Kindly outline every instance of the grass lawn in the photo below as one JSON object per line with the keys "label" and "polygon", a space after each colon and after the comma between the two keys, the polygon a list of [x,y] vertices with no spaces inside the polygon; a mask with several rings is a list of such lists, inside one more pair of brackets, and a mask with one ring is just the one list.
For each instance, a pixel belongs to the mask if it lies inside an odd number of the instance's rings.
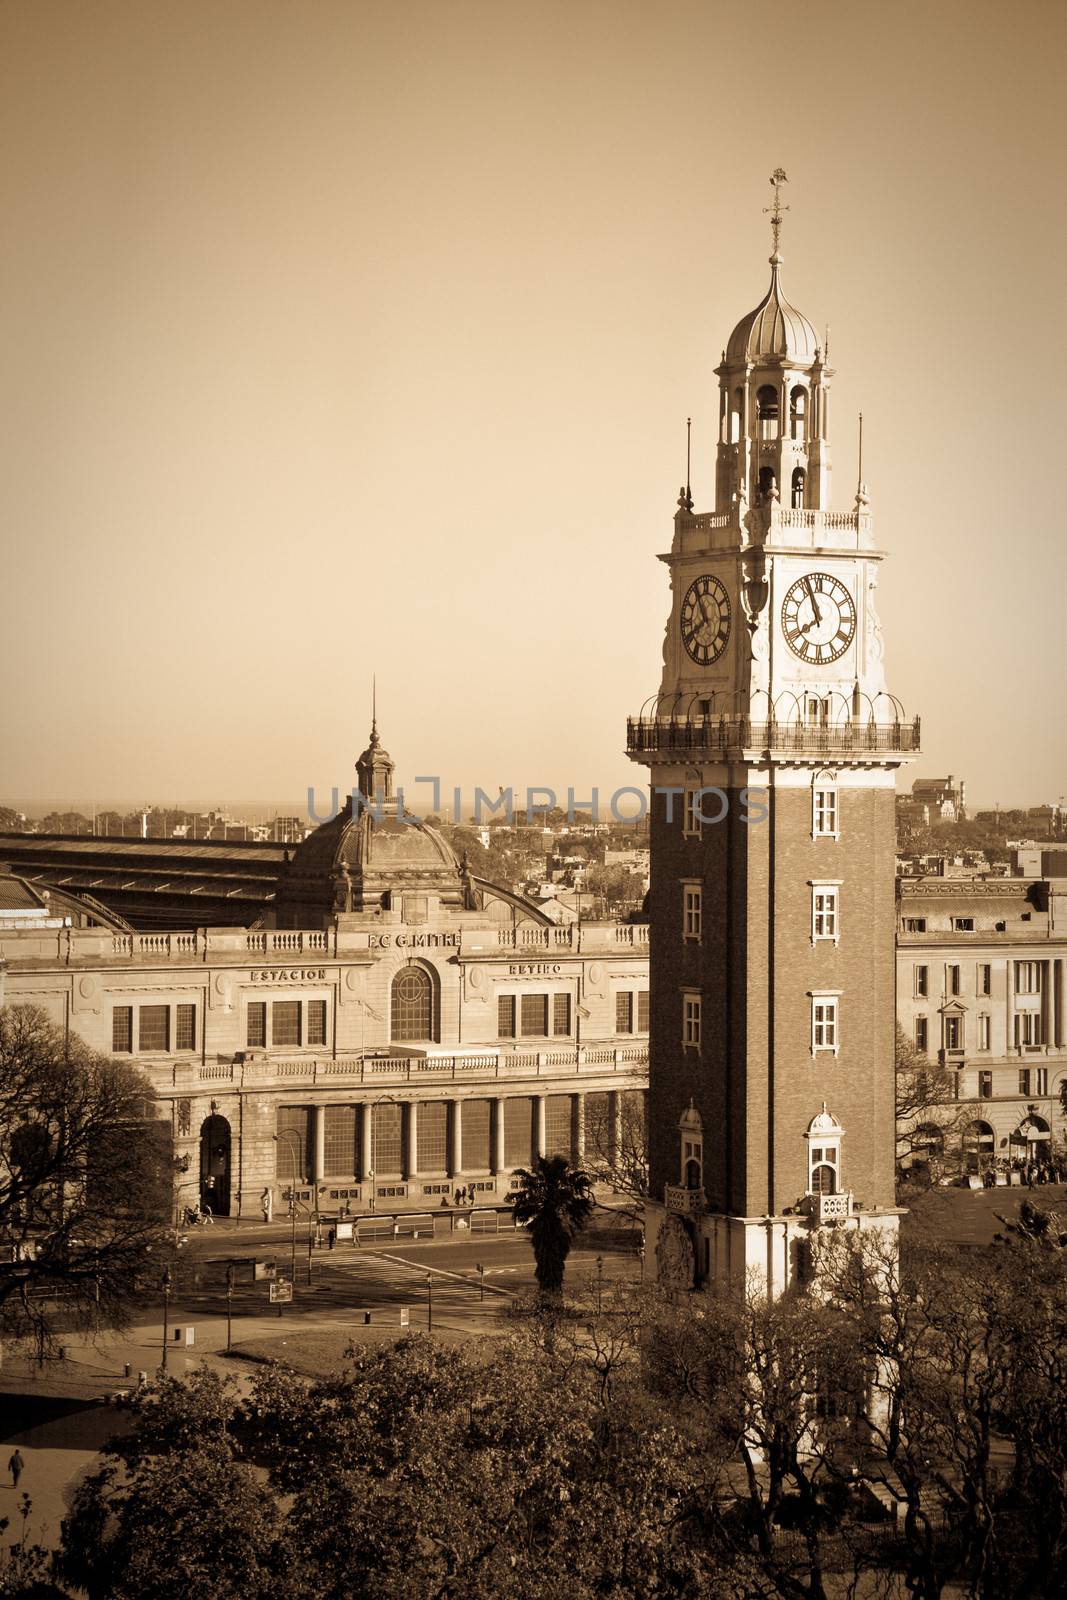
{"label": "grass lawn", "polygon": [[1004,1229],[996,1213],[1013,1222],[1023,1200],[1028,1199],[1040,1209],[1057,1211],[1064,1219],[1064,1229],[1067,1230],[1067,1185],[1056,1184],[974,1191],[957,1187],[932,1189],[901,1201],[908,1207],[908,1214],[902,1221],[903,1238],[922,1235],[967,1245],[988,1245],[995,1233]]}

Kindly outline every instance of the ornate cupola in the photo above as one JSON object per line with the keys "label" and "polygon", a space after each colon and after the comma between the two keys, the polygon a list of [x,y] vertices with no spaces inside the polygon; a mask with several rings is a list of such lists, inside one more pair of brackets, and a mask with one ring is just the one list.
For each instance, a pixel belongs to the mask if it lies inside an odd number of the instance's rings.
{"label": "ornate cupola", "polygon": [[373,715],[368,746],[358,758],[356,764],[359,793],[366,799],[379,805],[393,801],[393,775],[396,765],[381,745],[375,715]]}
{"label": "ornate cupola", "polygon": [[831,373],[811,322],[786,299],[781,280],[782,257],[779,246],[782,221],[781,186],[788,180],[780,167],[770,179],[776,195],[770,211],[773,241],[770,285],[761,303],[736,324],[716,371],[720,384],[720,426],[716,476],[716,512],[725,513],[741,498],[753,505],[779,501],[792,509],[826,509],[830,503],[830,475],[828,393]]}

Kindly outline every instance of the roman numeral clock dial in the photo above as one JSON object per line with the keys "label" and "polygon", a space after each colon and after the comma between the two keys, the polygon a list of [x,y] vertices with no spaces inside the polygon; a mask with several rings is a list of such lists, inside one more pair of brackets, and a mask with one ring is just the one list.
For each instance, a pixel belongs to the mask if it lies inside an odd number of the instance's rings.
{"label": "roman numeral clock dial", "polygon": [[689,655],[698,664],[704,666],[714,663],[722,654],[729,638],[731,613],[728,595],[722,583],[714,576],[702,575],[691,584],[684,597],[679,617],[682,640]]}
{"label": "roman numeral clock dial", "polygon": [[782,630],[787,643],[795,655],[807,664],[816,665],[834,662],[841,657],[856,634],[856,610],[851,596],[843,583],[829,574],[816,572],[799,578],[788,590],[782,605]]}

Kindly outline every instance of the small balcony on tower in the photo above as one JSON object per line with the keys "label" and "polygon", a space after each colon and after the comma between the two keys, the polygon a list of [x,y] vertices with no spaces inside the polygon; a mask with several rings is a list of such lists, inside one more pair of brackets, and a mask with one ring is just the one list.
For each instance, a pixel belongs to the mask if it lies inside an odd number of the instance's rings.
{"label": "small balcony on tower", "polygon": [[743,712],[723,696],[654,695],[638,716],[627,718],[627,754],[634,760],[651,763],[696,757],[789,759],[815,757],[860,763],[915,755],[920,750],[920,718],[908,718],[894,696],[882,693],[872,699],[863,695],[831,696],[825,713],[814,719],[806,715],[796,696],[789,692],[772,703],[766,694]]}

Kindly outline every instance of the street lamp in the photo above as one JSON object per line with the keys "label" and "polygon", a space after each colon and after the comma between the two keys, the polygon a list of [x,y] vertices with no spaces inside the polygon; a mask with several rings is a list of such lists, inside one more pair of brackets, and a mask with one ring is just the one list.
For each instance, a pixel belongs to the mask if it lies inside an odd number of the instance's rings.
{"label": "street lamp", "polygon": [[234,1285],[235,1271],[234,1263],[230,1262],[227,1266],[226,1276],[227,1288],[227,1332],[226,1353],[230,1354],[232,1343],[232,1298]]}
{"label": "street lamp", "polygon": [[[288,1194],[292,1230],[291,1253],[291,1280],[295,1285],[296,1275],[296,1230],[297,1206],[295,1190],[297,1174],[300,1161],[300,1149],[297,1135],[291,1130],[282,1130],[273,1135],[275,1142],[285,1141],[292,1157],[293,1175]],[[310,1256],[309,1258],[309,1282],[310,1280]]]}
{"label": "street lamp", "polygon": [[433,1320],[433,1302],[432,1298],[433,1282],[432,1275],[428,1274],[426,1280],[426,1285],[428,1293],[428,1332],[432,1332]]}
{"label": "street lamp", "polygon": [[160,1370],[166,1373],[168,1365],[169,1302],[172,1279],[170,1267],[164,1269],[162,1280],[163,1309],[162,1352]]}
{"label": "street lamp", "polygon": [[476,1263],[476,1269],[479,1274],[480,1284],[480,1301],[484,1302],[484,1284],[485,1268],[482,1263]]}
{"label": "street lamp", "polygon": [[597,1312],[599,1317],[602,1311],[603,1256],[598,1255],[596,1259],[597,1279]]}

